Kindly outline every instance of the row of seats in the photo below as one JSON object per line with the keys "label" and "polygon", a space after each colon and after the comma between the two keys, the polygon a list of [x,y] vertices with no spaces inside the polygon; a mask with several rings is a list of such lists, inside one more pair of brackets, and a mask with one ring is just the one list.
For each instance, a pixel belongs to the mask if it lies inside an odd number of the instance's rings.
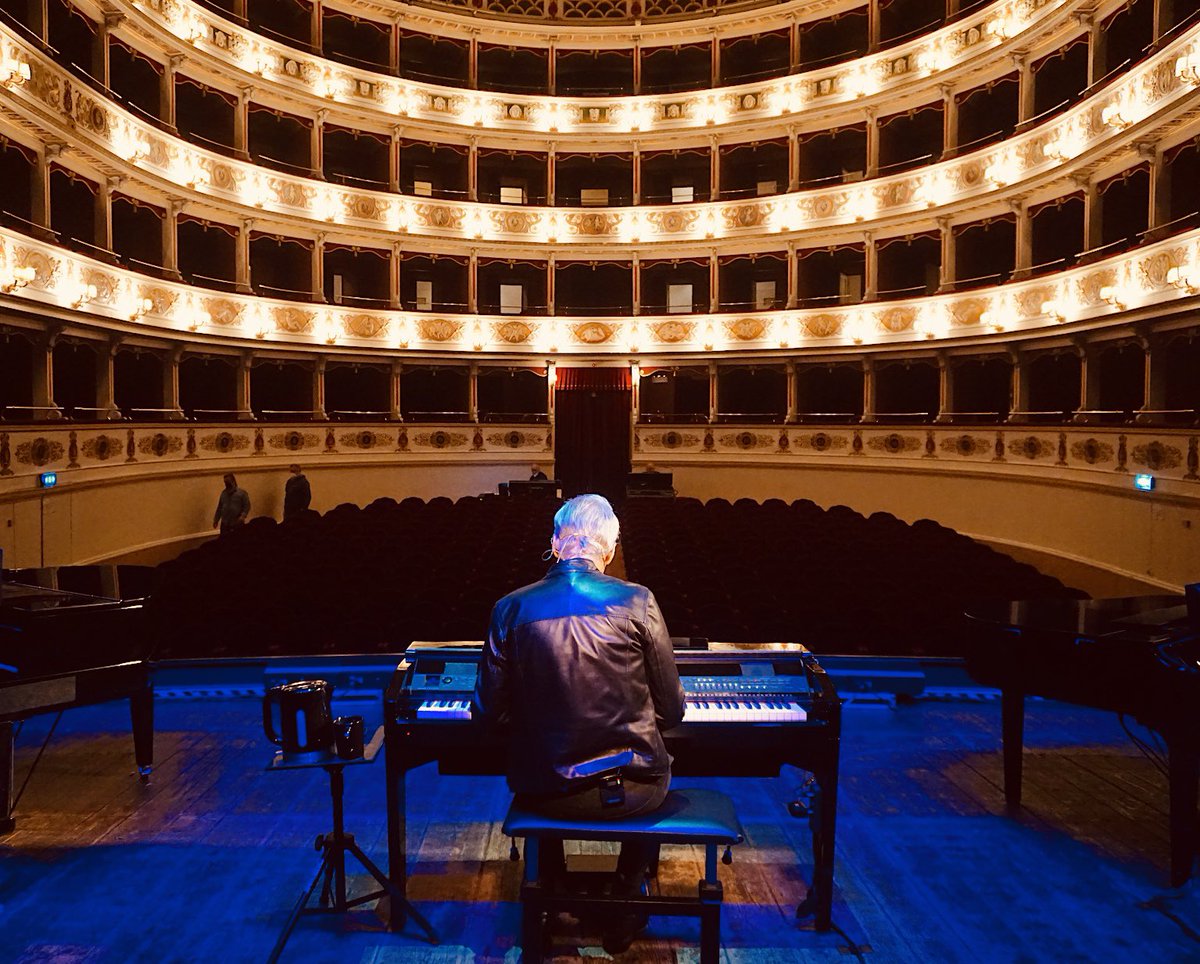
{"label": "row of seats", "polygon": [[[399,651],[412,640],[473,640],[483,638],[492,604],[503,594],[542,577],[556,500],[488,497],[378,500],[362,508],[347,502],[321,515],[311,510],[283,524],[263,516],[162,566],[152,608],[159,625],[159,658]],[[817,652],[955,655],[961,651],[961,612],[979,600],[1080,595],[1032,568],[926,519],[909,525],[884,512],[866,518],[843,505],[822,509],[812,502],[697,500],[630,499],[618,508],[627,576],[655,591],[671,634],[734,642],[801,641]]]}
{"label": "row of seats", "polygon": [[962,649],[962,613],[972,605],[986,600],[1082,596],[1054,579],[929,519],[907,524],[885,511],[865,516],[842,504],[823,509],[811,501],[700,500],[683,498],[671,500],[629,500],[622,511],[624,558],[629,578],[653,587],[671,632],[733,642],[800,641],[816,652],[924,655],[959,655]]}

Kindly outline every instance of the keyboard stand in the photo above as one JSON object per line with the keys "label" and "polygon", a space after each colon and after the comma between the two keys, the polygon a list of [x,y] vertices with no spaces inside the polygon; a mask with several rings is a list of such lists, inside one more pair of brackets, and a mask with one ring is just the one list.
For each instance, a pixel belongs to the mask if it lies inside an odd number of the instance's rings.
{"label": "keyboard stand", "polygon": [[[421,929],[430,944],[437,945],[438,937],[428,921],[406,900],[404,895],[367,856],[357,844],[352,835],[345,832],[343,799],[345,766],[373,763],[382,743],[384,730],[381,726],[359,760],[344,760],[329,753],[318,759],[307,759],[303,762],[292,762],[278,752],[267,770],[306,769],[319,766],[329,773],[333,828],[330,833],[318,835],[315,842],[316,849],[322,852],[321,863],[311,883],[294,906],[268,959],[268,964],[276,964],[300,917],[307,914],[342,914],[355,907],[383,898],[390,898],[391,917],[411,917]],[[347,898],[345,857],[349,851],[382,888],[351,899]],[[320,906],[310,908],[307,904],[321,882]]]}

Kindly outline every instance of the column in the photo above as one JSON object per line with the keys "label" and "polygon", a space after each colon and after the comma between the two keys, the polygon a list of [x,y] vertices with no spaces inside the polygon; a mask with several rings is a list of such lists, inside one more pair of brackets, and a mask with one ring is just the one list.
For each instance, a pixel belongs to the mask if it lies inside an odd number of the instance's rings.
{"label": "column", "polygon": [[401,378],[403,367],[402,361],[393,360],[391,364],[389,383],[389,410],[388,419],[394,421],[403,421],[401,406]]}
{"label": "column", "polygon": [[633,314],[637,317],[641,312],[642,286],[640,259],[640,255],[638,251],[633,251],[632,256],[633,298]]}
{"label": "column", "polygon": [[800,147],[799,132],[793,124],[788,130],[788,142],[789,146],[788,163],[788,191],[793,192],[799,190],[800,180]]}
{"label": "column", "polygon": [[1096,183],[1085,179],[1079,179],[1083,181],[1085,206],[1084,213],[1084,250],[1088,251],[1102,246],[1103,236],[1103,198]]}
{"label": "column", "polygon": [[1107,69],[1107,38],[1103,23],[1096,19],[1094,14],[1082,14],[1078,16],[1079,22],[1089,28],[1088,51],[1088,86],[1094,85],[1105,76]]}
{"label": "column", "polygon": [[113,336],[108,341],[97,346],[96,355],[96,388],[95,405],[97,418],[101,420],[114,421],[121,419],[122,414],[115,402],[115,356],[122,340],[121,336]]}
{"label": "column", "polygon": [[943,158],[949,158],[955,155],[958,145],[958,104],[953,86],[948,84],[939,84],[938,87],[942,94],[943,118]]}
{"label": "column", "polygon": [[710,200],[716,202],[720,197],[720,155],[717,137],[713,134],[710,138]]}
{"label": "column", "polygon": [[35,409],[34,417],[57,420],[64,416],[54,399],[53,350],[62,328],[56,327],[46,331],[40,339],[34,341],[31,347],[33,405]]}
{"label": "column", "polygon": [[632,161],[633,169],[632,202],[635,206],[641,204],[641,189],[642,183],[641,160],[640,143],[636,141],[633,144],[633,154]]}
{"label": "column", "polygon": [[630,362],[631,386],[631,423],[635,428],[640,416],[640,387],[641,375],[640,366],[637,361]]}
{"label": "column", "polygon": [[244,25],[247,21],[247,11],[249,0],[233,0],[233,14],[235,19]]}
{"label": "column", "polygon": [[786,308],[793,309],[798,308],[798,264],[796,255],[797,251],[795,241],[789,241],[787,245],[787,299]]}
{"label": "column", "polygon": [[251,369],[253,358],[253,352],[247,351],[240,354],[236,373],[235,416],[236,420],[254,420],[254,416],[251,406]]}
{"label": "column", "polygon": [[1138,339],[1144,354],[1144,392],[1143,405],[1134,420],[1139,423],[1154,422],[1156,417],[1151,412],[1162,411],[1166,406],[1165,354],[1162,337],[1152,334],[1145,334]]}
{"label": "column", "polygon": [[710,250],[709,263],[709,313],[717,313],[720,309],[719,261],[717,253],[715,248]]}
{"label": "column", "polygon": [[476,249],[471,249],[469,255],[468,274],[467,311],[473,314],[478,312],[478,255]]}
{"label": "column", "polygon": [[403,128],[395,125],[391,130],[391,140],[389,154],[389,185],[388,190],[393,193],[401,193],[401,143]]}
{"label": "column", "polygon": [[48,0],[28,0],[27,8],[28,24],[31,33],[44,42],[48,41]]}
{"label": "column", "polygon": [[642,70],[641,44],[635,40],[632,50],[633,62],[632,66],[633,70],[633,91],[634,95],[641,95]]}
{"label": "column", "polygon": [[710,48],[711,55],[710,68],[711,77],[709,86],[714,88],[721,86],[721,58],[720,39],[718,34],[715,30],[710,38],[711,47]]}
{"label": "column", "polygon": [[468,399],[468,413],[469,421],[475,423],[479,422],[478,399],[478,387],[479,365],[476,361],[469,364]]}
{"label": "column", "polygon": [[1032,218],[1024,199],[1019,198],[1008,201],[1015,215],[1015,247],[1013,280],[1019,280],[1027,276],[1032,266],[1033,249],[1032,224]]}
{"label": "column", "polygon": [[314,362],[312,386],[312,420],[317,421],[327,421],[328,417],[325,406],[325,379],[327,360],[325,356],[318,356]]}
{"label": "column", "polygon": [[557,96],[556,57],[556,47],[552,42],[548,48],[548,54],[547,58],[548,66],[548,75],[547,80],[549,93],[553,96]]}
{"label": "column", "polygon": [[479,76],[478,65],[479,46],[477,34],[473,34],[469,39],[468,60],[468,86],[473,89],[477,89],[479,85],[478,74]]}
{"label": "column", "polygon": [[789,30],[789,73],[793,73],[798,72],[801,62],[801,35],[799,23],[794,20],[790,25]]}
{"label": "column", "polygon": [[323,144],[324,126],[328,111],[324,109],[318,109],[315,113],[312,125],[310,129],[310,167],[315,177],[324,179]]}
{"label": "column", "polygon": [[555,175],[556,161],[556,145],[553,141],[548,144],[547,161],[547,198],[546,202],[548,206],[553,207],[556,203],[555,199],[556,193],[556,179]]}
{"label": "column", "polygon": [[119,178],[102,178],[99,182],[97,192],[93,198],[94,206],[94,233],[93,242],[97,248],[110,253],[113,245],[112,226],[112,191],[120,182]]}
{"label": "column", "polygon": [[325,266],[324,262],[326,242],[326,234],[322,232],[317,234],[312,246],[311,263],[311,279],[312,301],[323,304],[326,300],[324,289],[325,273]]}
{"label": "column", "polygon": [[1100,371],[1099,358],[1095,347],[1081,340],[1075,344],[1080,360],[1080,396],[1079,407],[1071,421],[1085,423],[1091,421],[1092,417],[1083,413],[1098,409],[1100,400]]}
{"label": "column", "polygon": [[546,381],[547,387],[547,408],[548,422],[552,430],[555,420],[555,390],[557,377],[556,368],[556,363],[548,360],[546,368],[547,377]]}
{"label": "column", "polygon": [[392,22],[390,34],[388,72],[394,76],[398,76],[400,71],[401,57],[401,32],[399,14]]}
{"label": "column", "polygon": [[1153,7],[1153,39],[1157,41],[1170,30],[1174,22],[1174,0],[1154,0]]}
{"label": "column", "polygon": [[865,357],[862,362],[863,366],[863,379],[862,383],[863,393],[863,411],[860,421],[864,423],[871,423],[876,421],[875,403],[876,391],[876,372],[873,358]]}
{"label": "column", "polygon": [[110,34],[124,21],[124,15],[120,13],[110,12],[104,14],[92,47],[91,75],[106,88],[111,87],[110,54]]}
{"label": "column", "polygon": [[547,258],[547,280],[546,284],[547,298],[547,315],[552,316],[556,314],[556,288],[555,284],[556,266],[556,257],[552,251]]}
{"label": "column", "polygon": [[788,361],[786,365],[786,385],[787,399],[786,422],[793,425],[798,419],[798,378],[797,367],[795,361]]}
{"label": "column", "polygon": [[254,219],[243,219],[235,244],[235,290],[240,293],[248,294],[252,292],[251,283],[250,260],[250,235]]}
{"label": "column", "polygon": [[1152,143],[1141,143],[1137,145],[1140,155],[1147,158],[1149,165],[1149,200],[1148,225],[1152,229],[1161,227],[1169,223],[1171,207],[1171,185],[1162,149]]}
{"label": "column", "polygon": [[954,391],[954,372],[951,358],[946,352],[938,352],[937,357],[939,376],[939,396],[938,413],[935,419],[936,423],[950,423],[955,410]]}
{"label": "column", "polygon": [[873,231],[864,232],[865,257],[863,301],[871,301],[876,299],[878,294],[878,252]]}
{"label": "column", "polygon": [[179,344],[171,347],[163,358],[162,377],[162,395],[161,406],[164,410],[165,417],[172,420],[182,420],[184,416],[180,402],[180,366],[185,349],[185,345]]}
{"label": "column", "polygon": [[310,15],[310,47],[319,54],[323,52],[323,0],[311,0]]}
{"label": "column", "polygon": [[469,138],[468,157],[468,199],[473,202],[479,200],[478,195],[478,137],[473,135]]}
{"label": "column", "polygon": [[937,217],[940,236],[940,247],[939,292],[952,291],[956,280],[956,248],[953,228],[950,217]]}
{"label": "column", "polygon": [[159,119],[165,124],[174,129],[176,125],[176,96],[175,85],[178,66],[184,59],[182,55],[170,55],[166,58],[160,78],[159,105]]}
{"label": "column", "polygon": [[868,108],[864,111],[866,122],[866,140],[865,177],[869,178],[878,177],[880,144],[879,125],[876,108]]}
{"label": "column", "polygon": [[879,0],[869,0],[868,7],[868,52],[873,52],[879,49],[881,42],[881,20]]}
{"label": "column", "polygon": [[234,116],[233,148],[237,155],[244,160],[249,158],[249,141],[248,128],[249,106],[254,90],[252,86],[239,87],[238,98]]}
{"label": "column", "polygon": [[1030,401],[1030,387],[1028,375],[1025,365],[1025,355],[1017,349],[1011,347],[1008,352],[1011,364],[1010,397],[1010,410],[1007,420],[1009,422],[1017,421],[1022,417],[1018,413],[1029,411]]}
{"label": "column", "polygon": [[59,155],[65,145],[59,142],[53,142],[43,145],[37,152],[32,174],[31,193],[31,220],[39,227],[47,230],[40,233],[43,240],[53,241],[54,237],[49,231],[51,223],[51,161]]}
{"label": "column", "polygon": [[709,423],[716,423],[719,411],[719,390],[718,369],[716,361],[710,361],[708,366],[709,382]]}
{"label": "column", "polygon": [[393,242],[389,264],[389,308],[402,309],[401,294],[401,247],[400,242]]}
{"label": "column", "polygon": [[179,270],[178,247],[178,217],[186,203],[180,198],[168,198],[164,210],[161,228],[162,236],[161,244],[162,252],[162,264],[164,277],[173,280],[181,280],[181,274]]}
{"label": "column", "polygon": [[1017,69],[1019,89],[1018,96],[1018,123],[1023,123],[1032,119],[1035,115],[1035,102],[1034,73],[1027,52],[1020,52],[1012,54],[1012,62]]}

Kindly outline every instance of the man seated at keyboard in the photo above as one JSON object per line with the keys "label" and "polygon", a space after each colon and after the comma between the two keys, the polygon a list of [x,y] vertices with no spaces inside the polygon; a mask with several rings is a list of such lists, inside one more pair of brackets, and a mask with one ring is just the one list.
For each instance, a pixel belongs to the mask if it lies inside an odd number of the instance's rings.
{"label": "man seated at keyboard", "polygon": [[[524,807],[565,819],[615,819],[650,812],[661,805],[668,791],[671,761],[660,733],[681,723],[685,701],[668,633],[654,595],[644,587],[603,574],[615,554],[620,525],[608,501],[597,495],[581,495],[565,503],[555,516],[551,550],[554,562],[544,579],[501,598],[493,610],[475,697],[485,720],[511,723],[508,784]],[[613,885],[615,894],[632,896],[640,890],[654,853],[647,845],[623,844]],[[603,947],[613,953],[626,949],[646,923],[645,917],[625,915],[608,922]],[[550,882],[564,873],[563,851],[543,844],[538,876]]]}

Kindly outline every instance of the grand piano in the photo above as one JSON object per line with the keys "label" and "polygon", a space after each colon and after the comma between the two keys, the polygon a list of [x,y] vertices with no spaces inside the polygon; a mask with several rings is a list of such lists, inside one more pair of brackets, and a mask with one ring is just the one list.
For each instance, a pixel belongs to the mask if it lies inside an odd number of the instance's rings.
{"label": "grand piano", "polygon": [[144,607],[153,579],[153,569],[133,566],[85,566],[0,571],[0,834],[13,831],[14,757],[15,724],[31,716],[117,699],[129,699],[136,763],[141,780],[147,780],[153,763],[153,708]]}
{"label": "grand piano", "polygon": [[[817,929],[830,929],[841,712],[836,690],[812,654],[795,643],[785,648],[676,649],[675,656],[687,700],[683,724],[663,734],[676,776],[778,777],[784,763],[812,772],[811,797],[791,804],[793,814],[810,818],[814,861],[813,883],[796,915],[814,916]],[[432,761],[444,775],[503,775],[507,758],[506,734],[472,718],[472,702],[483,644],[412,644],[384,693],[384,713],[388,811],[389,877],[402,894],[407,889],[405,773]],[[404,924],[393,912],[392,928]]]}
{"label": "grand piano", "polygon": [[1197,849],[1197,804],[1200,775],[1200,626],[1189,616],[1183,595],[1150,596],[1089,600],[1049,599],[1008,602],[976,607],[967,613],[972,629],[967,638],[966,661],[968,671],[978,682],[1001,689],[1002,739],[1006,806],[1014,809],[1021,804],[1024,703],[1028,694],[1104,709],[1130,716],[1162,736],[1168,751],[1172,887],[1188,881]]}

